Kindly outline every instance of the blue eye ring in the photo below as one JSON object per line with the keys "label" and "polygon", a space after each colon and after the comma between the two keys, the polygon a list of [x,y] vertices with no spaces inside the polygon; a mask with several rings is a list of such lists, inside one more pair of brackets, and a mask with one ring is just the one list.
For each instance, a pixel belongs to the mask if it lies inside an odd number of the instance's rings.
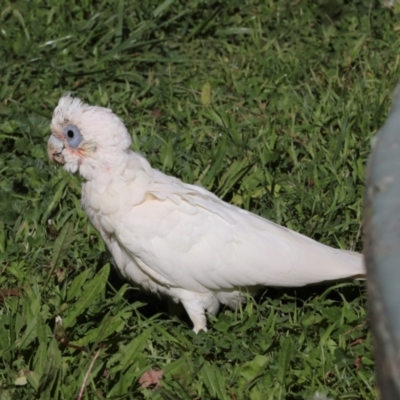
{"label": "blue eye ring", "polygon": [[82,141],[83,141],[83,137],[80,131],[76,126],[72,125],[67,125],[64,129],[64,133],[68,143],[69,147],[74,148],[78,148]]}

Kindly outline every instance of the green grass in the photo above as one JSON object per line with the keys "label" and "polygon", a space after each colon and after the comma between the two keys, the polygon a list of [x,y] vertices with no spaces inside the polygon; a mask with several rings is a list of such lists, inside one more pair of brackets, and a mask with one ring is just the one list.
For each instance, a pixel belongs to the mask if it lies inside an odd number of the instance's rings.
{"label": "green grass", "polygon": [[[153,166],[191,183],[197,182],[235,204],[333,246],[362,250],[361,228],[364,173],[371,137],[384,122],[400,68],[398,14],[371,1],[175,0],[155,1],[8,1],[0,6],[0,135],[1,139],[0,178],[0,399],[75,399],[95,356],[83,399],[306,399],[318,391],[337,399],[376,399],[370,331],[367,321],[365,286],[358,282],[296,289],[266,289],[263,295],[234,312],[225,309],[209,323],[210,332],[194,335],[186,318],[168,316],[166,301],[146,296],[119,279],[103,244],[80,207],[80,180],[47,162],[46,147],[51,115],[60,95],[69,90],[87,102],[111,107],[126,123],[133,138],[133,149],[145,153]],[[163,387],[153,391],[139,388],[138,379],[148,369],[164,369]],[[55,327],[55,317],[61,315],[65,330]]]}

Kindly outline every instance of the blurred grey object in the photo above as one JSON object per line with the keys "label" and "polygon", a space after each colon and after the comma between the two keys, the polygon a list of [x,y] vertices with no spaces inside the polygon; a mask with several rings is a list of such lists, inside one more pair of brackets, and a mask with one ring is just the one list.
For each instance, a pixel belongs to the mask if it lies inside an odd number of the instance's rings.
{"label": "blurred grey object", "polygon": [[372,143],[372,151],[368,161],[364,211],[365,259],[367,270],[367,280],[371,325],[374,338],[374,349],[377,379],[381,399],[400,399],[400,247],[400,84],[396,89],[390,114],[386,122],[377,134]]}
{"label": "blurred grey object", "polygon": [[382,4],[385,7],[390,9],[394,7],[395,3],[399,3],[399,0],[384,0]]}

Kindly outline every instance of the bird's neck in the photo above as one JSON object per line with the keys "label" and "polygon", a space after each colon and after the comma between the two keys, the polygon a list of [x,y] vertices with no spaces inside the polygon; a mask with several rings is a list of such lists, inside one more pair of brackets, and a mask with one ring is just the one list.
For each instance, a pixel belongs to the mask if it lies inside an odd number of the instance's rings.
{"label": "bird's neck", "polygon": [[128,163],[128,158],[126,153],[120,153],[118,154],[109,153],[101,154],[96,154],[96,157],[89,157],[82,160],[79,166],[79,172],[82,177],[87,181],[95,180],[102,179],[100,180],[109,179],[121,175],[122,171],[127,167]]}

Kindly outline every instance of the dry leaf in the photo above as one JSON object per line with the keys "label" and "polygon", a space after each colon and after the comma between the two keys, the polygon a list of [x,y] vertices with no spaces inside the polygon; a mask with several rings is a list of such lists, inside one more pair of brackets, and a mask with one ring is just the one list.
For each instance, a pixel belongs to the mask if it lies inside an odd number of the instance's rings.
{"label": "dry leaf", "polygon": [[361,357],[358,356],[355,358],[354,365],[356,369],[357,372],[360,367],[362,363],[361,358]]}
{"label": "dry leaf", "polygon": [[155,385],[155,388],[162,386],[161,382],[161,378],[162,380],[164,374],[163,370],[150,370],[146,372],[142,374],[142,375],[139,379],[139,383],[141,388],[146,388],[150,386]]}
{"label": "dry leaf", "polygon": [[17,296],[20,297],[21,295],[21,291],[18,289],[4,289],[0,290],[0,301],[3,301],[5,297]]}
{"label": "dry leaf", "polygon": [[15,381],[14,384],[17,386],[23,386],[27,384],[28,383],[23,371],[20,371],[18,374],[18,376]]}

